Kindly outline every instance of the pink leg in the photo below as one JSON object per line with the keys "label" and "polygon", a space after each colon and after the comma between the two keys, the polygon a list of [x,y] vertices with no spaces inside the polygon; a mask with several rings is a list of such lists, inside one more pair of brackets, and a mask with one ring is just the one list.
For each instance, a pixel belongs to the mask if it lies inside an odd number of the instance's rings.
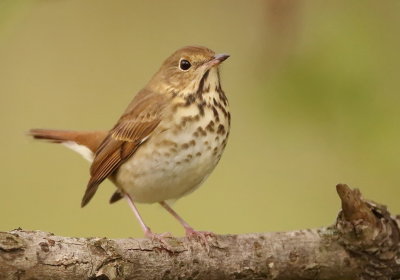
{"label": "pink leg", "polygon": [[151,235],[152,233],[150,229],[144,222],[138,210],[129,194],[125,194],[125,198],[127,199],[128,203],[135,215],[139,222],[141,227],[145,234],[145,236]]}
{"label": "pink leg", "polygon": [[153,240],[155,239],[159,241],[167,247],[164,248],[169,249],[169,245],[168,244],[164,239],[165,236],[169,234],[157,234],[153,233],[149,227],[145,224],[138,210],[129,194],[125,194],[126,200],[127,198],[128,203],[135,215],[139,222],[142,229],[143,230],[146,237]]}
{"label": "pink leg", "polygon": [[186,221],[182,218],[165,202],[160,202],[160,205],[166,209],[170,214],[176,218],[185,229],[186,235],[189,238],[196,237],[201,239],[208,248],[207,236],[215,236],[215,234],[211,232],[199,231],[194,230]]}

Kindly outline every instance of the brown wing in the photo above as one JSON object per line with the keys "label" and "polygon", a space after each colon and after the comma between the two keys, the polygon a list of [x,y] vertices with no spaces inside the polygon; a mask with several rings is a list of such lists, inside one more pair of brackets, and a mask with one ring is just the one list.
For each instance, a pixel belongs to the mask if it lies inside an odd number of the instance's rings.
{"label": "brown wing", "polygon": [[97,150],[90,171],[91,177],[88,183],[86,191],[82,200],[81,206],[84,207],[90,200],[96,192],[99,184],[109,176],[123,163],[133,155],[140,145],[148,139],[161,120],[165,110],[167,102],[167,98],[162,95],[147,91],[143,89],[134,99],[113,129],[108,134]]}

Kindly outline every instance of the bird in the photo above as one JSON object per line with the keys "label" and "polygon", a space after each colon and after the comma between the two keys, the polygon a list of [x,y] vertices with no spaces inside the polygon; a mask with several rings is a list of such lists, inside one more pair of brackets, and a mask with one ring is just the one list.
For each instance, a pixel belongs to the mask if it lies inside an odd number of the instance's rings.
{"label": "bird", "polygon": [[144,221],[136,207],[136,203],[158,203],[177,219],[184,228],[187,237],[205,239],[213,233],[195,230],[170,206],[172,202],[196,190],[205,180],[218,164],[227,143],[231,124],[231,116],[227,98],[221,86],[219,65],[230,56],[226,54],[217,54],[209,48],[201,46],[187,46],[177,50],[167,58],[145,86],[135,96],[114,126],[110,130],[98,131],[79,131],[44,129],[32,129],[27,133],[34,138],[62,144],[80,154],[91,163],[89,180],[80,207],[86,206],[95,194],[100,184],[106,179],[111,180],[117,188],[110,200],[110,204],[126,198],[146,237],[153,239],[162,239],[162,235],[154,233]]}

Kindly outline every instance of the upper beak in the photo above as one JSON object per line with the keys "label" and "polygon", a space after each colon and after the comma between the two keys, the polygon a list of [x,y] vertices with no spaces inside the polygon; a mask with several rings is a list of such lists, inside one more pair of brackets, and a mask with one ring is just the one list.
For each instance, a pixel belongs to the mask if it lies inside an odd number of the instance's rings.
{"label": "upper beak", "polygon": [[226,60],[226,59],[230,57],[230,55],[228,54],[219,54],[215,55],[213,60],[216,60],[220,62],[218,63],[221,63]]}
{"label": "upper beak", "polygon": [[218,55],[214,55],[214,56],[211,60],[206,63],[208,69],[214,66],[218,65],[224,61],[231,56],[228,54],[216,54]]}

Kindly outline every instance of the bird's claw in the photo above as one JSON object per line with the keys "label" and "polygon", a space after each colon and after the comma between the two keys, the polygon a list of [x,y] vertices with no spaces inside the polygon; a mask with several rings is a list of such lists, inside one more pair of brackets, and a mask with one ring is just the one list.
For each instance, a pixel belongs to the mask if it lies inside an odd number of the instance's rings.
{"label": "bird's claw", "polygon": [[159,234],[155,233],[154,233],[148,228],[145,232],[145,236],[153,242],[156,241],[160,243],[162,248],[168,251],[172,251],[172,247],[170,245],[166,240],[166,238],[171,238],[172,236],[172,234],[168,232]]}
{"label": "bird's claw", "polygon": [[185,228],[186,232],[186,237],[189,239],[195,239],[200,241],[207,249],[208,252],[209,250],[209,244],[208,237],[212,238],[215,237],[215,234],[211,232],[205,231],[197,231],[192,228]]}

